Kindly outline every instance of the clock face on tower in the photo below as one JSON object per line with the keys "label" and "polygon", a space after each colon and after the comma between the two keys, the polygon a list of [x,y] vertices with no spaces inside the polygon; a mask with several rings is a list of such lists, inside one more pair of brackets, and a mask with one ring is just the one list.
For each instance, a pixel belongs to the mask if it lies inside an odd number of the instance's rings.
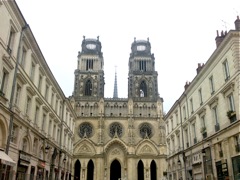
{"label": "clock face on tower", "polygon": [[94,44],[88,44],[87,43],[86,48],[92,50],[96,48],[96,45]]}
{"label": "clock face on tower", "polygon": [[138,45],[137,47],[137,51],[142,51],[146,50],[146,46],[144,45]]}

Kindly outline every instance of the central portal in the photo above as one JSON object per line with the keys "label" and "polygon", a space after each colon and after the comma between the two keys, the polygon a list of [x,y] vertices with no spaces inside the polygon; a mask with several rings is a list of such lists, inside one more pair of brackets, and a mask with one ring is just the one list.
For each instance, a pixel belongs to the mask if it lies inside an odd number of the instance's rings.
{"label": "central portal", "polygon": [[110,172],[110,180],[119,180],[121,177],[121,166],[119,162],[120,161],[115,160],[111,163]]}

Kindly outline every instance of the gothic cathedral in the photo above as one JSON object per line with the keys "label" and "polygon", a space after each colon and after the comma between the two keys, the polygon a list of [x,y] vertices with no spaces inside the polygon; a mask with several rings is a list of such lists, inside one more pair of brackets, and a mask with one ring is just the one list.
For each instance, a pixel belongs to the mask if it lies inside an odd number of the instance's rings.
{"label": "gothic cathedral", "polygon": [[77,116],[75,124],[74,151],[73,161],[74,173],[74,179],[89,180],[160,180],[163,176],[163,171],[166,171],[166,156],[165,129],[163,119],[163,100],[158,93],[158,74],[155,70],[155,58],[151,51],[151,46],[149,39],[145,40],[134,40],[131,46],[131,51],[128,66],[129,70],[128,77],[128,98],[118,98],[116,84],[115,82],[114,94],[113,98],[104,98],[104,61],[100,39],[88,39],[83,36],[82,49],[78,54],[78,63],[75,72],[74,92],[71,101],[75,109]]}

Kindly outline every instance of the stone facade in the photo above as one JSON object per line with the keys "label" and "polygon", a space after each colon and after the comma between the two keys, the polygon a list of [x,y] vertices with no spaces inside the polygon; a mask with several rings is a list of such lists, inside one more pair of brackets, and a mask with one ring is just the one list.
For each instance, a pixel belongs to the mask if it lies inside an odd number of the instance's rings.
{"label": "stone facade", "polygon": [[240,123],[239,119],[240,115],[239,108],[239,103],[240,93],[239,87],[240,77],[239,73],[240,67],[240,21],[238,16],[235,25],[235,29],[228,32],[217,33],[216,42],[217,47],[216,49],[205,64],[198,64],[197,73],[196,77],[191,82],[187,82],[183,93],[171,108],[164,118],[166,125],[166,134],[168,156],[167,159],[168,167],[167,172],[168,178],[173,180],[178,179],[219,179],[223,178],[239,180],[240,154]]}
{"label": "stone facade", "polygon": [[80,179],[150,179],[159,179],[163,178],[163,172],[166,168],[165,129],[163,118],[163,99],[158,96],[157,72],[155,71],[154,56],[151,52],[151,48],[149,40],[134,40],[131,47],[132,49],[129,60],[129,69],[128,98],[104,98],[104,73],[103,66],[104,62],[101,50],[101,43],[98,36],[96,39],[87,39],[84,37],[82,43],[82,50],[78,56],[78,66],[75,72],[75,83],[73,96],[70,98],[75,110],[77,117],[75,126],[74,145],[74,157],[73,161],[74,169],[74,176]]}
{"label": "stone facade", "polygon": [[[70,179],[72,173],[73,141],[75,113],[69,101],[65,96],[52,74],[30,29],[20,11],[15,1],[0,1],[0,96],[0,148],[2,149],[0,160],[0,178],[9,177],[9,179],[51,179],[55,178],[62,179]],[[12,159],[13,163],[2,159],[4,154]]]}

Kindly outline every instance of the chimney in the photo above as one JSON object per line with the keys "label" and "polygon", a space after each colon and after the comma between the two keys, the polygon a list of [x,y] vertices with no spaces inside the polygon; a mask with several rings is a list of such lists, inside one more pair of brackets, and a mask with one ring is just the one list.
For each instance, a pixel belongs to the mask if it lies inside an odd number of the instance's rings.
{"label": "chimney", "polygon": [[240,30],[240,20],[238,15],[237,18],[235,21],[235,30]]}
{"label": "chimney", "polygon": [[200,64],[202,63],[198,63],[198,66],[196,70],[198,75],[199,73],[202,69],[204,67],[204,63]]}
{"label": "chimney", "polygon": [[189,87],[190,83],[191,82],[186,81],[184,88],[185,90]]}
{"label": "chimney", "polygon": [[217,29],[217,37],[215,39],[217,48],[223,40],[227,33],[225,31],[225,34],[222,30],[221,33],[220,37],[219,34],[218,30]]}

